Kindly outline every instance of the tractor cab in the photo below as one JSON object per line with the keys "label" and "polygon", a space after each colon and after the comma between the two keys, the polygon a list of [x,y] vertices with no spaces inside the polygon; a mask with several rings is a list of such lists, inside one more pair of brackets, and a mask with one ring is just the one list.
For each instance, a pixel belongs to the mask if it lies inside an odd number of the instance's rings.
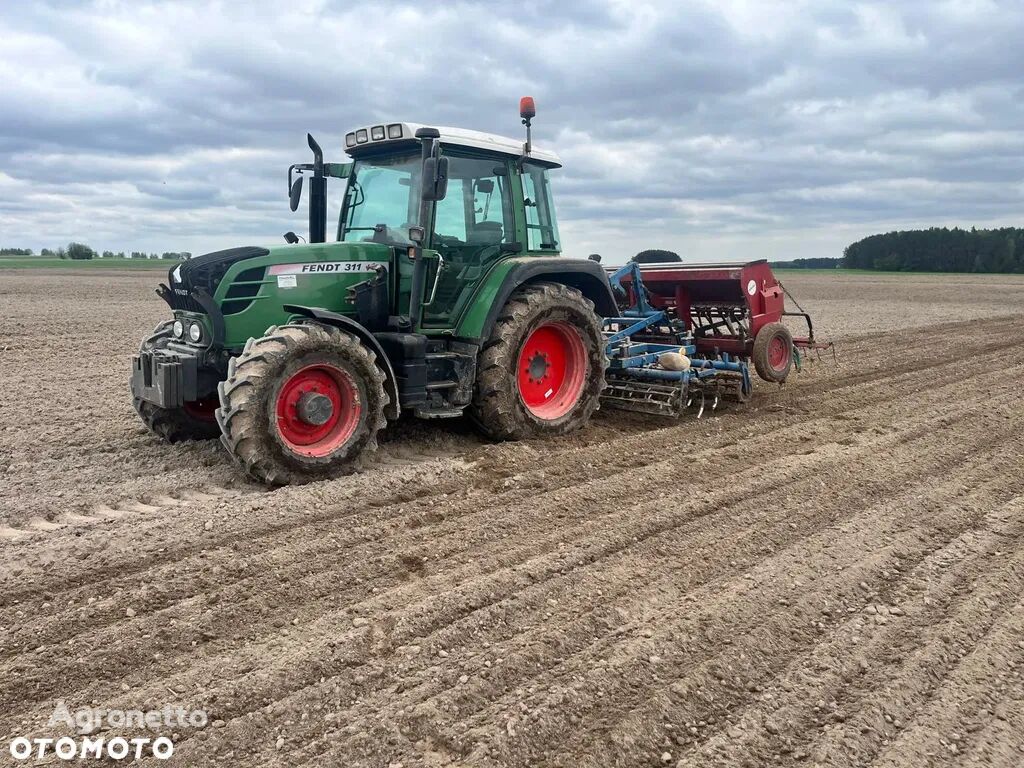
{"label": "tractor cab", "polygon": [[[324,164],[326,175],[347,178],[335,238],[342,243],[380,243],[396,247],[395,271],[404,282],[397,292],[400,302],[409,297],[409,315],[417,315],[413,280],[417,248],[423,250],[423,281],[428,293],[422,297],[418,315],[423,330],[446,328],[463,314],[479,282],[498,261],[513,255],[558,256],[561,247],[548,173],[562,165],[556,155],[509,138],[459,128],[429,128],[415,123],[390,123],[356,129],[345,134],[345,149],[352,162],[342,165]],[[310,204],[311,241],[317,242],[320,223],[327,201],[317,193],[315,171]],[[291,167],[301,173],[296,180],[289,179],[293,209],[297,206],[302,170],[315,170],[315,164]],[[443,166],[443,181],[435,177],[438,165]],[[428,164],[435,178],[424,178]],[[440,194],[431,194],[441,182]]]}
{"label": "tractor cab", "polygon": [[[437,247],[455,257],[479,258],[481,250],[504,245],[504,252],[560,252],[557,228],[547,177],[548,171],[562,166],[556,154],[533,148],[526,157],[523,144],[508,138],[456,128],[438,128],[438,142],[447,160],[447,194],[438,204],[425,246]],[[338,241],[361,240],[379,224],[385,225],[389,234],[406,238],[419,210],[421,181],[420,142],[413,137],[424,126],[406,123],[360,129],[346,134],[346,152],[354,159],[338,228]]]}

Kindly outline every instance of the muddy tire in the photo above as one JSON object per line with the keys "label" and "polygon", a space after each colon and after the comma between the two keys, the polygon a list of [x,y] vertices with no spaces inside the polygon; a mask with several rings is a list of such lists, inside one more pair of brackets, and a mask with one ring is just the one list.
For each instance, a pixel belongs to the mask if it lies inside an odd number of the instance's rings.
{"label": "muddy tire", "polygon": [[299,323],[270,328],[263,337],[249,340],[241,355],[229,361],[228,378],[218,386],[220,406],[216,413],[223,445],[250,478],[269,485],[282,485],[332,477],[354,469],[361,454],[376,449],[377,432],[386,425],[384,410],[389,401],[384,389],[385,376],[376,363],[375,355],[355,337],[336,328],[318,323]]}
{"label": "muddy tire", "polygon": [[[133,406],[142,421],[151,432],[169,443],[174,443],[193,440],[208,440],[220,436],[220,430],[214,415],[217,403],[215,396],[188,403],[182,408],[166,409],[137,397],[132,390]],[[172,336],[171,331],[172,321],[168,321],[157,326],[153,333],[140,345],[140,352],[146,352],[165,347]],[[129,379],[129,390],[133,382]]]}
{"label": "muddy tire", "polygon": [[520,439],[540,435],[561,435],[584,426],[599,405],[600,395],[605,386],[606,362],[601,324],[592,303],[577,290],[561,284],[543,282],[526,286],[515,292],[507,302],[479,356],[473,403],[469,410],[471,418],[485,435],[496,440]]}
{"label": "muddy tire", "polygon": [[783,383],[787,378],[793,363],[793,347],[792,336],[788,328],[781,323],[776,322],[768,324],[761,328],[755,339],[752,355],[755,369],[762,380],[774,383]]}

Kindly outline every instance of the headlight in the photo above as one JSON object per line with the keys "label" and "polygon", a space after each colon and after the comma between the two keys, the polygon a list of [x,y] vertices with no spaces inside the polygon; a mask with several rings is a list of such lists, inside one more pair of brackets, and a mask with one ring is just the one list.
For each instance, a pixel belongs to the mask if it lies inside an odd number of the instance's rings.
{"label": "headlight", "polygon": [[184,323],[180,320],[174,320],[172,327],[172,331],[173,335],[177,338],[182,338],[184,334]]}
{"label": "headlight", "polygon": [[392,124],[387,127],[388,137],[391,139],[395,139],[402,138],[402,124]]}
{"label": "headlight", "polygon": [[371,138],[374,140],[383,140],[385,137],[385,130],[384,126],[375,126],[371,128]]}
{"label": "headlight", "polygon": [[356,139],[357,143],[365,143],[369,140],[368,133],[367,129],[361,129],[356,132]]}
{"label": "headlight", "polygon": [[188,331],[189,335],[189,339],[194,343],[199,342],[202,336],[202,330],[200,324],[193,322],[195,323],[190,324]]}

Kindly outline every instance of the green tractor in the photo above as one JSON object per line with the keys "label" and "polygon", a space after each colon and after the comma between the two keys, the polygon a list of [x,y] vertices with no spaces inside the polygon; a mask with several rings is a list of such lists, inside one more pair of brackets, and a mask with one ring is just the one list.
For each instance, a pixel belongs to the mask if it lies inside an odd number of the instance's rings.
{"label": "green tractor", "polygon": [[[478,132],[395,123],[367,126],[345,134],[346,163],[325,163],[318,143],[308,136],[314,162],[290,166],[288,173],[291,210],[298,208],[305,176],[309,178],[309,243],[289,231],[284,246],[235,248],[206,254],[176,265],[158,290],[174,317],[156,328],[133,359],[131,390],[137,412],[151,431],[169,442],[217,437],[250,477],[273,486],[335,476],[376,445],[377,433],[404,413],[421,418],[450,418],[466,413],[485,435],[498,440],[562,434],[583,426],[597,408],[605,382],[605,347],[601,319],[617,312],[607,275],[596,261],[562,257],[548,175],[561,165],[556,155],[531,147],[530,126],[536,109],[528,96],[520,104],[526,143]],[[345,181],[336,238],[327,243],[327,182],[331,178]]]}

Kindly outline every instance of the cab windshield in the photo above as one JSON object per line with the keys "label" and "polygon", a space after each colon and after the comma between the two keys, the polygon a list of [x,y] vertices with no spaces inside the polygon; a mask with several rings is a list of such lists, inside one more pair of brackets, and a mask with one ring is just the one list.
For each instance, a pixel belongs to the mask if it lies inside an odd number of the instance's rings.
{"label": "cab windshield", "polygon": [[416,221],[419,205],[421,159],[418,155],[361,160],[355,161],[349,177],[347,195],[339,220],[338,240],[348,242],[367,241],[371,240],[399,243],[409,243],[409,229]]}

